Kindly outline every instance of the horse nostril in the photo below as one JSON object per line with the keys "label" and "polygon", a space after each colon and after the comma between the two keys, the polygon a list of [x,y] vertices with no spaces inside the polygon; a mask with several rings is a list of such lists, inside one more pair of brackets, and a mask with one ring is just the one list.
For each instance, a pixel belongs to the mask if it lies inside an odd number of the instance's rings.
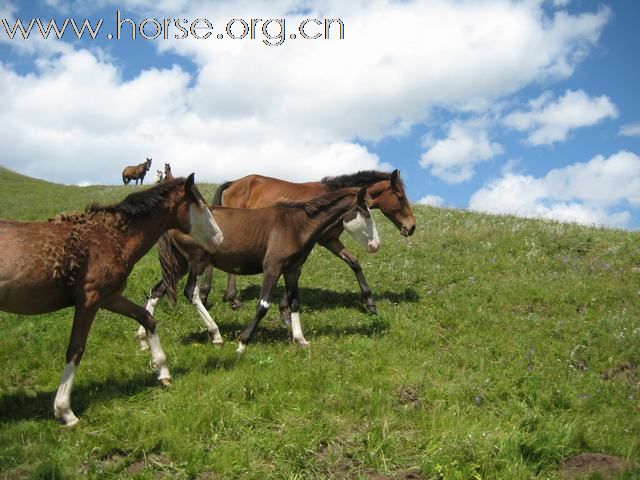
{"label": "horse nostril", "polygon": [[414,224],[410,227],[409,231],[409,235],[412,235],[414,232],[416,228],[416,225]]}

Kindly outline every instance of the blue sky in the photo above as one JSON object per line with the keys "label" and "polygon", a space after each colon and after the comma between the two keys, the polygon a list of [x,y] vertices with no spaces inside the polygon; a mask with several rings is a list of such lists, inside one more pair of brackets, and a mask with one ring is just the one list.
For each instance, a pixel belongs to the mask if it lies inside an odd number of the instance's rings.
{"label": "blue sky", "polygon": [[[576,0],[408,1],[375,0],[360,2],[281,0],[272,2],[111,0],[48,0],[25,2],[0,0],[0,17],[12,28],[19,17],[26,25],[32,18],[97,22],[104,18],[97,40],[75,39],[69,30],[62,39],[42,40],[35,26],[28,39],[10,38],[0,24],[0,117],[1,165],[29,175],[67,184],[118,183],[122,167],[153,157],[155,170],[168,161],[179,175],[195,171],[198,179],[218,182],[257,172],[301,182],[362,169],[400,169],[411,199],[421,203],[636,229],[640,227],[640,68],[636,52],[640,39],[640,3],[631,1],[597,2]],[[213,25],[211,39],[110,39],[117,11],[139,24],[145,19],[208,19]],[[342,19],[346,38],[303,40],[298,29],[303,19]],[[285,19],[286,35],[283,45],[266,47],[261,29],[265,19]],[[225,27],[231,19],[256,20],[256,38],[229,39]],[[276,37],[280,25],[274,21],[269,32]],[[236,21],[234,35],[239,36],[240,23]]]}

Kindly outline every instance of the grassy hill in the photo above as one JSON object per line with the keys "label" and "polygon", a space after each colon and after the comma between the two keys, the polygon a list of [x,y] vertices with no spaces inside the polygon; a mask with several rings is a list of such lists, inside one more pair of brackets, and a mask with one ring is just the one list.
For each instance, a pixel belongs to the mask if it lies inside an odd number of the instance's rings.
{"label": "grassy hill", "polygon": [[[77,378],[71,402],[82,423],[70,430],[59,427],[52,418],[52,401],[62,371],[71,322],[71,310],[31,317],[0,313],[0,478],[260,478],[487,479],[572,478],[584,459],[611,468],[612,478],[639,478],[640,441],[640,234],[418,206],[413,208],[419,225],[414,236],[406,240],[377,212],[375,216],[383,243],[380,253],[369,256],[345,239],[358,256],[377,300],[379,315],[365,314],[352,271],[324,250],[315,249],[301,275],[302,325],[311,346],[305,351],[291,344],[274,308],[263,321],[255,342],[238,358],[233,340],[253,315],[260,277],[241,277],[238,287],[246,306],[236,313],[220,301],[226,276],[215,272],[211,311],[228,343],[219,349],[207,344],[205,330],[195,310],[182,298],[173,310],[163,301],[156,311],[162,341],[174,379],[170,390],[157,386],[147,352],[138,352],[132,320],[106,312],[98,313]],[[43,219],[64,211],[81,210],[87,203],[117,201],[136,187],[70,187],[51,184],[0,170],[0,218]],[[140,304],[160,273],[153,250],[134,268],[126,295]],[[209,199],[214,186],[201,186]],[[582,452],[609,456],[578,457]],[[624,460],[629,469],[615,469]]]}

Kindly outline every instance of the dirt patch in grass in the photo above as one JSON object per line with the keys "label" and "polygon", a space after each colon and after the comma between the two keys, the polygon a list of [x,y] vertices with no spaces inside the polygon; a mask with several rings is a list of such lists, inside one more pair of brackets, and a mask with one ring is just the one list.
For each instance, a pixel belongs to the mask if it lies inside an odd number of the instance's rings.
{"label": "dirt patch in grass", "polygon": [[624,362],[619,365],[603,373],[602,376],[603,380],[624,379],[633,382],[637,381],[638,377],[638,365],[632,362]]}
{"label": "dirt patch in grass", "polygon": [[417,409],[422,406],[422,400],[420,399],[418,391],[414,387],[410,386],[399,386],[398,391],[397,399],[393,403],[393,409],[406,408]]}
{"label": "dirt patch in grass", "polygon": [[567,458],[561,462],[559,468],[559,473],[562,478],[567,480],[581,478],[597,474],[602,478],[606,480],[611,479],[625,472],[638,467],[622,458],[610,455],[594,453],[583,453]]}

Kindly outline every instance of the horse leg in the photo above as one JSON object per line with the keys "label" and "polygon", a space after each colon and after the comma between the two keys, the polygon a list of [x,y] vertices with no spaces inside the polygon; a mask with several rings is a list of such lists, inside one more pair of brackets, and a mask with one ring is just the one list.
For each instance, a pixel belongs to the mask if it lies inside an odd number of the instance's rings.
{"label": "horse leg", "polygon": [[224,300],[232,302],[232,309],[236,310],[242,307],[242,302],[239,301],[237,293],[236,282],[236,276],[233,274],[228,274],[227,279],[227,290],[224,296]]}
{"label": "horse leg", "polygon": [[200,290],[199,294],[201,302],[206,306],[209,293],[210,293],[212,285],[212,279],[213,267],[210,263],[206,268],[203,277],[203,281],[200,286]]}
{"label": "horse leg", "polygon": [[[166,292],[166,288],[163,281],[161,279],[151,290],[144,308],[153,316],[155,311],[155,307]],[[149,345],[147,341],[147,331],[144,326],[140,325],[135,335],[139,342],[141,351],[145,351],[149,349]]]}
{"label": "horse leg", "polygon": [[286,287],[281,298],[279,306],[280,312],[280,316],[283,323],[286,327],[291,327],[291,312],[289,304],[289,300]]}
{"label": "horse leg", "polygon": [[298,283],[301,272],[301,267],[293,271],[285,273],[284,276],[286,295],[288,299],[291,316],[291,324],[293,341],[303,347],[307,347],[309,343],[304,337],[301,327],[299,309],[299,296]]}
{"label": "horse leg", "polygon": [[334,238],[330,240],[319,243],[345,262],[347,263],[354,273],[358,281],[367,310],[373,314],[377,314],[377,308],[370,288],[365,278],[360,264],[357,257],[347,249],[342,243],[339,238]]}
{"label": "horse leg", "polygon": [[163,386],[169,386],[171,377],[170,373],[166,364],[166,356],[161,346],[159,337],[157,331],[157,322],[149,312],[144,308],[134,303],[122,296],[118,296],[108,304],[103,306],[108,310],[137,320],[141,326],[145,328],[147,335],[147,339],[151,352],[152,362],[158,373],[158,379]]}
{"label": "horse leg", "polygon": [[[156,306],[160,300],[166,293],[166,287],[162,279],[155,284],[155,285],[151,290],[149,296],[145,305],[145,309],[153,316],[155,311]],[[141,350],[144,351],[150,348],[147,339],[147,331],[144,326],[140,325],[134,336],[139,340]],[[186,273],[188,269],[188,263],[181,254],[176,257],[178,264],[178,274],[180,277]]]}
{"label": "horse leg", "polygon": [[81,360],[85,350],[87,337],[97,311],[97,307],[76,306],[71,335],[66,354],[66,363],[54,401],[54,417],[66,426],[74,426],[79,420],[73,412],[71,408],[70,396],[75,376],[75,372]]}
{"label": "horse leg", "polygon": [[196,308],[200,316],[207,328],[211,342],[215,345],[222,345],[224,341],[220,333],[219,328],[208,312],[201,300],[200,295],[197,272],[190,270],[188,279],[184,289],[184,294]]}
{"label": "horse leg", "polygon": [[238,346],[235,352],[242,353],[246,348],[246,344],[248,344],[258,324],[267,312],[270,305],[269,302],[272,290],[276,283],[280,275],[280,269],[278,265],[278,268],[274,267],[270,268],[265,268],[263,272],[263,277],[260,300],[256,308],[256,312],[252,321],[247,326],[238,338]]}

